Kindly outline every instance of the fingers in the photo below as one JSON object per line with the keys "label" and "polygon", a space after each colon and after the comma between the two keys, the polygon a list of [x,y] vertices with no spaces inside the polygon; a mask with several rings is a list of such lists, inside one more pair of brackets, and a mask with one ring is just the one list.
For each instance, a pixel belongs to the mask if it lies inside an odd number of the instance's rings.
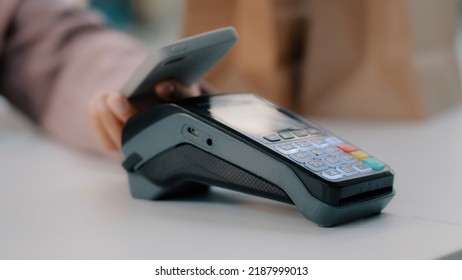
{"label": "fingers", "polygon": [[98,103],[95,98],[91,101],[90,106],[90,111],[89,109],[90,115],[90,122],[92,126],[94,132],[95,132],[98,139],[106,151],[107,150],[115,150],[117,149],[114,142],[111,139],[107,133],[101,120],[98,105],[99,101]]}
{"label": "fingers", "polygon": [[165,81],[161,81],[157,83],[156,82],[155,88],[154,88],[157,95],[157,96],[163,100],[168,100],[172,99],[173,96],[175,91],[175,87],[172,81],[167,80]]}
{"label": "fingers", "polygon": [[212,95],[214,93],[218,92],[219,90],[212,85],[206,81],[202,80],[200,83],[200,87],[201,95]]}
{"label": "fingers", "polygon": [[104,148],[108,150],[118,150],[121,146],[121,137],[123,127],[129,118],[144,108],[152,107],[160,101],[169,101],[184,98],[197,96],[201,96],[201,88],[199,83],[195,83],[189,86],[185,86],[178,82],[173,80],[165,80],[155,84],[155,89],[158,99],[154,98],[144,100],[136,107],[123,96],[119,94],[100,93],[95,96],[90,103],[90,121],[95,132]]}
{"label": "fingers", "polygon": [[136,109],[124,96],[117,94],[113,95],[110,95],[107,99],[107,104],[110,109],[115,116],[123,123],[124,123],[138,111]]}
{"label": "fingers", "polygon": [[158,82],[155,86],[155,91],[160,99],[164,101],[169,101],[189,97],[200,96],[201,92],[199,83],[195,83],[189,86],[185,86],[178,82],[174,80],[165,80]]}
{"label": "fingers", "polygon": [[121,146],[121,136],[123,127],[127,120],[138,111],[121,95],[116,94],[100,93],[93,98],[90,104],[90,120],[94,130],[104,148],[108,150],[118,150]]}

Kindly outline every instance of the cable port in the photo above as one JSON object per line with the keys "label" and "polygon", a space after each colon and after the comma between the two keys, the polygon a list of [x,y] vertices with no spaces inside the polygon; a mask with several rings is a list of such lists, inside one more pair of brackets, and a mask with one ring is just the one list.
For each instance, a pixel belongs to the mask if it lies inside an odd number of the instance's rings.
{"label": "cable port", "polygon": [[199,131],[198,131],[191,127],[188,127],[187,129],[188,133],[189,133],[195,137],[199,137],[200,135]]}
{"label": "cable port", "polygon": [[182,128],[182,135],[188,140],[208,149],[212,148],[215,144],[214,141],[211,136],[204,132],[193,127],[188,125],[184,125]]}

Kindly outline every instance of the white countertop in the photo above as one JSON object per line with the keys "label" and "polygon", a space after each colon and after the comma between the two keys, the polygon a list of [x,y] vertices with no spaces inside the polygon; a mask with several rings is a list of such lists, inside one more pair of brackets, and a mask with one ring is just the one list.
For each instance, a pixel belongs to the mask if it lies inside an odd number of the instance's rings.
{"label": "white countertop", "polygon": [[375,122],[317,119],[317,123],[364,149],[391,166],[395,171],[395,184],[396,196],[380,215],[332,228],[322,228],[308,221],[292,206],[230,191],[214,188],[209,195],[188,199],[154,202],[135,199],[130,196],[126,175],[119,164],[74,150],[53,141],[39,132],[21,116],[0,101],[0,259],[269,259],[430,259],[448,257],[462,259],[462,106],[455,107],[428,120],[420,122]]}

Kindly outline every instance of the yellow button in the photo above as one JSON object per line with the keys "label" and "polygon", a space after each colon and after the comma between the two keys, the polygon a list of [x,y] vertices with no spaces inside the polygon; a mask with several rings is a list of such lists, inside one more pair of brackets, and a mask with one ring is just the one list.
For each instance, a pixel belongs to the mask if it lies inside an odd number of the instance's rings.
{"label": "yellow button", "polygon": [[361,160],[362,160],[369,157],[370,156],[366,153],[362,151],[358,150],[356,151],[351,152],[351,155],[355,157],[356,159]]}

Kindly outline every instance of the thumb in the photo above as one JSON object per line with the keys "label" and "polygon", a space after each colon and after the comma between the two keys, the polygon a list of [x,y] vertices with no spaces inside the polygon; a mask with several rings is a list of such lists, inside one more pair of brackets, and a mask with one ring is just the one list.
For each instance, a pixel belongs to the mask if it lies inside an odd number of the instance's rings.
{"label": "thumb", "polygon": [[131,117],[135,114],[137,113],[137,109],[123,96],[119,94],[112,94],[114,95],[110,95],[107,99],[107,104],[110,109],[117,119],[123,123],[124,123]]}

